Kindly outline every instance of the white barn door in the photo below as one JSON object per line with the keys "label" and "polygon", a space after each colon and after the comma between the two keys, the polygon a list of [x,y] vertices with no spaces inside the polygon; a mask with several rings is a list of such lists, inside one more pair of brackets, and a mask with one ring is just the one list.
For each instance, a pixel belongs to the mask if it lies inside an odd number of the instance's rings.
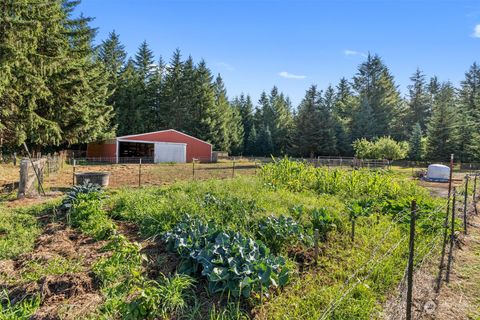
{"label": "white barn door", "polygon": [[156,142],[154,146],[154,162],[157,163],[165,162],[186,163],[186,144],[172,143],[168,143]]}

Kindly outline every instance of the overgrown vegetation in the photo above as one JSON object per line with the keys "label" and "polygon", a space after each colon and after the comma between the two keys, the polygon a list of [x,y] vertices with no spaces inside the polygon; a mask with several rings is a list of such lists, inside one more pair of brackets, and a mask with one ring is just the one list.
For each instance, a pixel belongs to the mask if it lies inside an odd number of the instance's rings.
{"label": "overgrown vegetation", "polygon": [[[226,181],[185,182],[162,188],[120,189],[107,194],[95,188],[80,187],[68,194],[64,203],[70,225],[97,239],[109,239],[103,250],[107,253],[93,264],[92,270],[99,283],[105,301],[92,313],[93,318],[153,319],[157,318],[264,319],[292,318],[317,319],[338,299],[343,290],[355,284],[327,317],[333,319],[369,319],[378,317],[384,299],[402,278],[406,264],[409,212],[412,199],[416,199],[421,213],[418,218],[416,263],[420,263],[431,244],[438,239],[443,213],[436,210],[443,202],[429,196],[428,192],[388,171],[347,170],[316,168],[306,163],[281,159],[263,166],[259,177],[242,177]],[[115,220],[124,220],[137,225],[140,235],[167,246],[152,259],[142,253],[142,245],[129,240],[114,229]],[[24,277],[36,280],[42,272],[57,273],[75,271],[75,261],[60,260],[38,267],[33,263]],[[147,268],[159,267],[171,260],[173,254],[177,259],[171,271],[150,273]],[[314,262],[313,239],[316,228],[320,236],[318,266]],[[355,236],[352,244],[350,224],[355,219]],[[18,306],[2,305],[9,312]]]}

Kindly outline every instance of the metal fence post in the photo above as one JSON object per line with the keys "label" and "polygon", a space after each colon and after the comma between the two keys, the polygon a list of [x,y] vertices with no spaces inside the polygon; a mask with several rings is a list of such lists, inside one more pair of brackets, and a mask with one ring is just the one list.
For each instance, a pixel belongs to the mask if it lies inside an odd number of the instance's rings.
{"label": "metal fence post", "polygon": [[456,193],[456,189],[454,186],[453,191],[452,209],[451,216],[451,227],[450,242],[448,260],[447,266],[446,277],[445,281],[449,284],[450,273],[453,255],[454,244],[455,236],[454,232],[455,222]]}
{"label": "metal fence post", "polygon": [[415,227],[416,213],[417,209],[416,202],[417,201],[413,200],[411,206],[410,228],[409,251],[408,263],[407,278],[407,299],[406,320],[412,320],[412,306],[413,284],[413,269],[414,259]]}
{"label": "metal fence post", "polygon": [[142,158],[140,158],[139,161],[139,171],[138,182],[140,188],[141,186],[141,178],[142,162]]}
{"label": "metal fence post", "polygon": [[469,177],[470,176],[466,175],[465,183],[464,198],[463,218],[464,226],[464,233],[467,234],[467,215],[468,197],[468,185]]}

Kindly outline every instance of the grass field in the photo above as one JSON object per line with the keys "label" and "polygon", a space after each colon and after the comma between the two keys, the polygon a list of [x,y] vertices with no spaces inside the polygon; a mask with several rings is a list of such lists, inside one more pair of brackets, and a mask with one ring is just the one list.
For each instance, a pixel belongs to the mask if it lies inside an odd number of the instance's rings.
{"label": "grass field", "polygon": [[[211,179],[177,182],[164,186],[151,186],[139,188],[115,188],[105,193],[84,188],[70,194],[62,210],[59,200],[23,209],[1,207],[0,246],[0,284],[4,289],[0,319],[47,317],[99,319],[143,319],[147,318],[186,319],[362,319],[381,318],[384,304],[403,278],[407,261],[409,210],[412,199],[416,199],[419,207],[417,230],[417,263],[422,260],[427,247],[437,240],[442,221],[444,201],[431,196],[429,191],[406,178],[406,174],[393,171],[342,170],[312,167],[299,163],[283,160],[273,164],[264,165],[257,175],[240,175],[233,179]],[[166,180],[168,165],[151,167]],[[315,229],[319,231],[318,261],[315,262]],[[355,234],[352,242],[351,220],[355,221]],[[146,169],[148,177],[155,175]]]}

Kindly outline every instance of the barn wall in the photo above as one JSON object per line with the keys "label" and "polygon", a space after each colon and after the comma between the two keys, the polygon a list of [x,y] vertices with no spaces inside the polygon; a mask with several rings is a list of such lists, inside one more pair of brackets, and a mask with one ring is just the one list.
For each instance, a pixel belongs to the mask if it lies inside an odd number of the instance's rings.
{"label": "barn wall", "polygon": [[111,142],[105,143],[100,142],[98,143],[89,143],[87,146],[87,157],[92,158],[115,158],[116,156],[116,144]]}
{"label": "barn wall", "polygon": [[211,160],[211,154],[212,150],[211,145],[207,143],[189,136],[173,131],[165,131],[163,132],[151,133],[134,136],[129,136],[127,140],[154,141],[168,142],[179,143],[183,143],[187,144],[186,161],[191,162],[193,158],[199,159],[206,162]]}

